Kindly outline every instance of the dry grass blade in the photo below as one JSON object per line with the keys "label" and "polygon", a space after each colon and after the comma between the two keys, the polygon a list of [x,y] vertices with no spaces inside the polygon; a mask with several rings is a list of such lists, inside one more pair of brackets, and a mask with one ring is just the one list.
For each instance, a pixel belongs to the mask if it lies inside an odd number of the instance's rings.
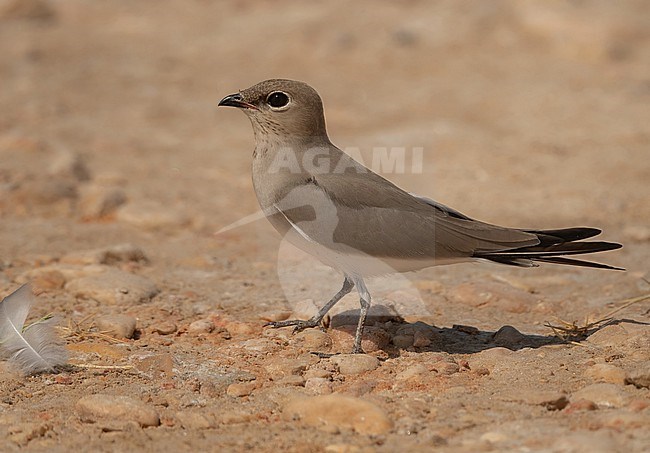
{"label": "dry grass blade", "polygon": [[61,331],[63,336],[66,340],[79,341],[83,341],[91,339],[99,339],[114,344],[126,343],[126,341],[112,337],[106,332],[96,330],[96,326],[94,322],[88,322],[90,315],[78,321],[70,320],[67,326],[60,326],[56,328]]}
{"label": "dry grass blade", "polygon": [[613,315],[634,304],[650,299],[650,294],[640,296],[624,300],[622,304],[604,315],[595,321],[589,321],[589,318],[586,319],[583,325],[578,325],[576,321],[572,322],[568,322],[557,318],[558,325],[554,325],[547,321],[544,325],[552,330],[555,336],[564,341],[574,342],[585,338],[594,332],[608,325],[614,321]]}

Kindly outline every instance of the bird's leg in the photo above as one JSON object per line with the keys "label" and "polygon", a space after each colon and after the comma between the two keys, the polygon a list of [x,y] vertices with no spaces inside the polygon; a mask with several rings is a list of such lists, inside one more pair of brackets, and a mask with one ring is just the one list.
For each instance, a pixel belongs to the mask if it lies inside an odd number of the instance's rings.
{"label": "bird's leg", "polygon": [[352,351],[353,354],[364,353],[361,344],[365,321],[367,316],[371,301],[371,297],[369,292],[362,279],[356,279],[354,282],[360,297],[360,316],[355,334],[353,350]]}
{"label": "bird's leg", "polygon": [[295,326],[294,332],[298,332],[311,327],[315,327],[319,325],[324,317],[335,304],[352,290],[355,284],[350,278],[346,276],[341,290],[334,295],[329,302],[322,307],[318,312],[318,313],[308,320],[287,320],[267,323],[266,326],[270,326],[276,328],[290,326]]}

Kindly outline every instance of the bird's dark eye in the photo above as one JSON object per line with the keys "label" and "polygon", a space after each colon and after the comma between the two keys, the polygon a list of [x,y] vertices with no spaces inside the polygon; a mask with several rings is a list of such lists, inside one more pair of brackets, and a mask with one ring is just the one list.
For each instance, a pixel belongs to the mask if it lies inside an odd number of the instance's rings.
{"label": "bird's dark eye", "polygon": [[267,104],[274,108],[280,108],[286,106],[289,102],[289,98],[287,94],[283,92],[278,91],[270,94],[267,98]]}

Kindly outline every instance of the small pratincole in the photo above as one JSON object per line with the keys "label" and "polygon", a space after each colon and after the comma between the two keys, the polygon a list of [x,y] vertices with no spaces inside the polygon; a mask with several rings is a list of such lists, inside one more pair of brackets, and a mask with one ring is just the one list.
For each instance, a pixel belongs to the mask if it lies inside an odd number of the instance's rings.
{"label": "small pratincole", "polygon": [[[579,227],[551,230],[517,229],[498,226],[475,220],[433,200],[408,193],[354,160],[331,143],[327,134],[321,98],[313,88],[302,82],[273,78],[221,99],[218,105],[240,108],[251,121],[256,141],[252,167],[254,188],[261,208],[272,225],[294,245],[341,272],[344,277],[342,289],[309,320],[291,320],[269,323],[275,327],[294,326],[297,330],[317,326],[332,307],[355,287],[359,293],[361,308],[352,352],[360,354],[363,329],[371,299],[363,278],[392,273],[414,271],[432,266],[477,260],[486,260],[512,266],[533,267],[539,262],[607,269],[620,269],[609,265],[574,259],[575,255],[619,249],[621,244],[598,241],[581,241],[598,235],[601,231],[595,228]],[[313,165],[317,158],[330,165]]]}

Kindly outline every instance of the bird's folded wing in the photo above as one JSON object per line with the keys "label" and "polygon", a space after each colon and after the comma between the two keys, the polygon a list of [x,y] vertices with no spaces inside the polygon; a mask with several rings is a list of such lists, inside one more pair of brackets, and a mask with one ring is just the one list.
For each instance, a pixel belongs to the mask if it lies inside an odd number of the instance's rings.
{"label": "bird's folded wing", "polygon": [[348,253],[352,250],[375,257],[422,259],[460,259],[468,257],[478,251],[506,250],[539,243],[539,239],[533,234],[517,230],[500,227],[457,216],[425,200],[412,196],[380,176],[369,171],[362,173],[354,171],[341,174],[327,174],[313,175],[310,181],[297,189],[303,192],[299,198],[314,209],[298,209],[286,210],[285,215],[290,222],[299,226],[303,234],[320,243],[335,248],[340,247]]}

